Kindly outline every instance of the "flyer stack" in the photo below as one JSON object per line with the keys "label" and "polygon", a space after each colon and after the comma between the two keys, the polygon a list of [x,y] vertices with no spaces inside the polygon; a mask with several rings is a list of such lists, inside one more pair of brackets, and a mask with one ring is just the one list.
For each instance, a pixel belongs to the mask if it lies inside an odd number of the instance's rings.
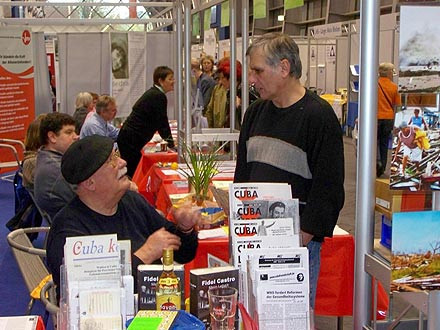
{"label": "flyer stack", "polygon": [[259,329],[302,329],[309,329],[309,286],[308,253],[307,249],[301,246],[299,219],[299,203],[297,199],[291,199],[291,185],[279,183],[237,183],[231,185],[229,192],[230,220],[230,247],[231,263],[240,269],[239,298],[253,319],[258,323]]}
{"label": "flyer stack", "polygon": [[134,301],[134,285],[131,273],[130,246],[129,242],[118,243],[116,234],[105,235],[74,237],[67,238],[64,248],[65,263],[62,267],[60,308],[61,312],[59,328],[72,330],[79,329],[124,329],[126,320],[135,316]]}

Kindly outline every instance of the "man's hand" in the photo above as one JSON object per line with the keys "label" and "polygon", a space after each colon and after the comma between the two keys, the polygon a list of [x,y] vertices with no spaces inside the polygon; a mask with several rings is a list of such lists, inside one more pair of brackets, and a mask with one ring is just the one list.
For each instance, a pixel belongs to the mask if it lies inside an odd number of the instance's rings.
{"label": "man's hand", "polygon": [[169,233],[165,228],[161,228],[148,237],[146,241],[134,254],[146,264],[150,264],[154,261],[162,257],[164,247],[165,248],[172,248],[173,250],[177,250],[180,248],[181,242],[180,238],[176,235]]}
{"label": "man's hand", "polygon": [[307,246],[307,244],[311,241],[314,236],[314,235],[308,233],[301,230],[302,244],[302,246]]}
{"label": "man's hand", "polygon": [[185,233],[191,231],[195,224],[199,223],[201,216],[199,208],[193,208],[190,204],[186,204],[173,209],[173,216],[177,223],[177,226],[180,231]]}

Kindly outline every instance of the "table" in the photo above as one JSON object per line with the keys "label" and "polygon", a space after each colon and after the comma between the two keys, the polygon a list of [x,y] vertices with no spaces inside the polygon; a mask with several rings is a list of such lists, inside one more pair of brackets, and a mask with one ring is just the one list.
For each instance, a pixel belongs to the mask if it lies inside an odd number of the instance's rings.
{"label": "table", "polygon": [[[318,282],[316,299],[315,314],[331,316],[341,316],[352,315],[352,307],[354,275],[354,238],[350,235],[336,235],[332,238],[326,238],[322,246],[321,255],[321,268]],[[214,239],[199,240],[199,246],[195,258],[192,262],[185,264],[185,295],[189,297],[189,275],[191,269],[207,267],[207,253],[211,254],[225,261],[229,261],[229,247],[228,238],[216,238]]]}
{"label": "table", "polygon": [[[172,205],[170,195],[175,194],[182,194],[188,192],[188,186],[184,184],[187,179],[176,171],[169,168],[164,168],[153,165],[148,171],[142,179],[138,183],[139,192],[154,206],[166,214],[167,214]],[[232,181],[234,176],[235,162],[225,161],[219,167],[219,173],[213,177],[213,181]],[[178,189],[175,185],[176,182],[184,183]]]}
{"label": "table", "polygon": [[141,181],[145,176],[153,165],[158,162],[177,162],[178,156],[177,152],[169,150],[165,152],[148,152],[148,144],[142,149],[142,156],[140,161],[133,176],[132,181],[139,185]]}
{"label": "table", "polygon": [[[321,267],[317,290],[315,313],[319,315],[338,316],[352,315],[352,307],[354,275],[354,238],[350,235],[336,235],[332,238],[325,238],[321,253]],[[139,185],[139,192],[148,194],[152,200],[154,205],[165,214],[169,214],[174,194],[183,194],[188,192],[188,188],[183,177],[174,171],[156,166],[152,166]],[[225,261],[229,261],[229,247],[228,238],[217,238],[213,239],[199,240],[199,246],[194,260],[185,265],[185,294],[189,297],[189,275],[191,269],[207,267],[207,253],[211,254]],[[219,180],[231,180],[234,174],[226,172],[215,179]]]}

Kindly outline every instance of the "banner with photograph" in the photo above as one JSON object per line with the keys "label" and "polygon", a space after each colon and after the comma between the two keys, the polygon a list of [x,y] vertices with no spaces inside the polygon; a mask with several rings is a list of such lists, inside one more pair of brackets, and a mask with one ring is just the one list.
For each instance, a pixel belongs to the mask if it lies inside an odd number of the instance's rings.
{"label": "banner with photograph", "polygon": [[132,32],[124,33],[110,33],[110,48],[112,63],[112,96],[116,98],[116,102],[118,110],[117,117],[126,117],[130,114],[132,106],[136,101],[146,90],[146,60],[145,53],[146,41],[144,32]]}
{"label": "banner with photograph", "polygon": [[401,6],[400,17],[400,31],[399,36],[400,40],[399,53],[399,79],[398,83],[400,92],[405,93],[438,93],[440,90],[440,29],[437,22],[440,15],[440,7],[436,6]]}
{"label": "banner with photograph", "polygon": [[440,190],[440,128],[439,118],[440,114],[437,108],[431,107],[422,107],[407,107],[403,111],[396,113],[394,127],[393,148],[390,172],[390,189],[396,189],[413,191],[428,190]]}
{"label": "banner with photograph", "polygon": [[439,290],[440,284],[440,211],[424,211],[422,212],[408,212],[394,213],[392,221],[392,247],[391,270],[391,291],[412,292],[422,290]]}
{"label": "banner with photograph", "polygon": [[[31,30],[24,28],[7,28],[3,27],[0,31],[0,138],[6,138],[24,140],[26,130],[29,124],[34,118],[34,73],[32,39]],[[0,162],[13,159],[3,152],[0,158]]]}

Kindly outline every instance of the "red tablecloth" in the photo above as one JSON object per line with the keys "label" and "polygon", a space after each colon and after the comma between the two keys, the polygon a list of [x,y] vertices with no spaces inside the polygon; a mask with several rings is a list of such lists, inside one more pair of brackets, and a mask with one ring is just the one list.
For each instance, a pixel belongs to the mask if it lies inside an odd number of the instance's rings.
{"label": "red tablecloth", "polygon": [[145,176],[153,165],[158,162],[177,162],[178,156],[177,152],[173,151],[161,152],[154,152],[154,153],[142,151],[142,156],[140,161],[133,176],[132,180],[139,186],[140,182]]}
{"label": "red tablecloth", "polygon": [[[350,235],[339,235],[332,238],[326,238],[321,251],[321,266],[317,290],[315,310],[315,314],[333,316],[341,316],[352,315],[353,284],[354,282],[354,238]],[[211,254],[225,261],[229,261],[229,247],[227,238],[216,238],[218,239],[199,240],[199,245],[195,259],[191,262],[185,265],[185,295],[189,297],[189,273],[191,269],[207,267],[207,253]]]}
{"label": "red tablecloth", "polygon": [[[321,267],[317,290],[315,313],[319,315],[339,316],[352,315],[352,308],[354,273],[354,238],[350,235],[339,235],[332,238],[326,238],[321,250]],[[145,195],[155,206],[167,215],[172,205],[170,195],[188,192],[188,188],[183,185],[172,183],[176,181],[183,181],[183,177],[153,165],[139,185],[139,191]],[[207,267],[207,254],[209,253],[225,261],[229,261],[229,247],[227,238],[219,238],[217,239],[199,240],[199,245],[195,259],[191,262],[185,265],[185,294],[189,296],[189,273],[190,269]],[[230,175],[223,175],[215,180],[231,180],[234,173]]]}

